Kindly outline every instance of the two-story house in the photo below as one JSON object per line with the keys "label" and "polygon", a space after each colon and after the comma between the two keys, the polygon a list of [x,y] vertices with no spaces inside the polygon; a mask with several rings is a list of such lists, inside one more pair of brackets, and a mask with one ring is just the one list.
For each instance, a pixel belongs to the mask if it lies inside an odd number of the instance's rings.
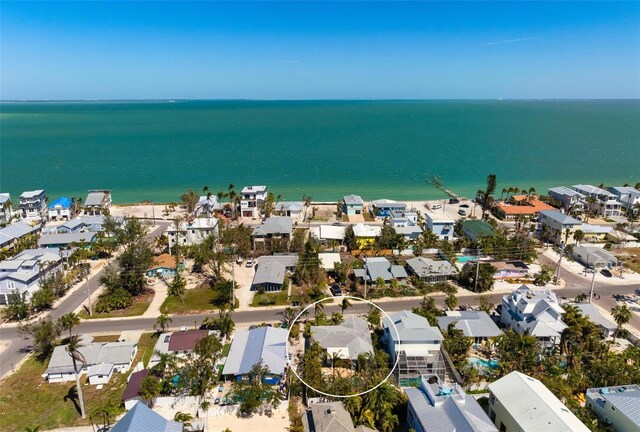
{"label": "two-story house", "polygon": [[247,186],[242,189],[240,199],[241,216],[244,217],[257,218],[260,214],[260,206],[263,205],[267,198],[268,193],[267,186]]}
{"label": "two-story house", "polygon": [[51,277],[62,270],[62,260],[59,251],[52,251],[48,249],[28,249],[23,251],[14,257],[0,262],[0,304],[7,304],[9,295],[17,291],[24,299],[30,298],[33,293],[38,290],[43,279]]}
{"label": "two-story house", "polygon": [[285,251],[292,236],[293,228],[293,220],[289,217],[279,216],[266,219],[262,224],[254,227],[252,234],[253,248],[265,250],[271,248],[276,241]]}
{"label": "two-story house", "polygon": [[627,213],[632,212],[636,214],[638,213],[638,209],[634,206],[640,204],[640,191],[632,187],[622,186],[620,187],[610,187],[609,189],[617,198],[621,205],[622,209]]}
{"label": "two-story house", "polygon": [[640,431],[640,387],[637,383],[617,386],[587,389],[586,396],[586,406],[592,410],[600,419],[604,423],[611,426],[616,432],[636,431]]}
{"label": "two-story house", "polygon": [[409,273],[418,277],[422,280],[431,283],[444,281],[453,277],[457,272],[456,267],[446,260],[435,260],[425,257],[415,257],[407,260],[406,262],[406,266],[409,271]]}
{"label": "two-story house", "polygon": [[560,305],[554,292],[548,289],[533,289],[523,285],[510,294],[502,297],[501,322],[503,326],[511,328],[515,332],[521,335],[527,333],[536,337],[542,347],[551,347],[560,343],[561,333],[567,326],[561,319],[565,311]]}
{"label": "two-story house", "polygon": [[60,197],[49,204],[48,209],[48,216],[49,220],[56,220],[69,219],[73,217],[72,210],[73,212],[73,203],[71,199],[67,197]]}
{"label": "two-story house", "polygon": [[87,197],[84,202],[85,215],[98,215],[107,213],[112,203],[112,198],[110,190],[89,190]]}
{"label": "two-story house", "polygon": [[578,184],[571,187],[578,192],[586,196],[585,201],[588,209],[593,213],[604,217],[619,216],[621,212],[621,204],[617,199],[616,195],[607,190],[590,185],[586,185]]}
{"label": "two-story house", "polygon": [[360,215],[363,213],[364,203],[363,199],[360,196],[351,194],[353,195],[347,195],[343,197],[343,210],[344,214],[349,216],[354,215]]}
{"label": "two-story house", "polygon": [[20,196],[19,207],[19,211],[22,218],[37,220],[45,219],[46,215],[47,199],[45,190],[34,190],[32,191],[25,191]]}
{"label": "two-story house", "polygon": [[581,228],[582,222],[568,215],[556,210],[545,210],[540,213],[539,221],[541,225],[541,229],[548,230],[549,236],[547,238],[557,245],[573,244],[575,241],[572,234],[577,230]]}
{"label": "two-story house", "polygon": [[39,224],[32,225],[26,222],[21,220],[0,228],[0,249],[8,249],[14,246],[18,239],[31,235],[37,234],[42,230]]}
{"label": "two-story house", "polygon": [[195,218],[192,222],[182,221],[177,225],[175,223],[168,227],[166,232],[168,237],[169,249],[173,248],[177,244],[181,246],[189,246],[201,243],[206,238],[210,235],[218,236],[218,219],[214,217],[209,218]]}
{"label": "two-story house", "polygon": [[5,224],[9,223],[12,219],[14,215],[12,206],[11,197],[9,193],[0,193],[0,224]]}
{"label": "two-story house", "polygon": [[548,189],[549,196],[562,204],[562,209],[566,213],[576,215],[582,214],[585,210],[586,202],[586,195],[583,194],[573,189],[564,186],[560,186]]}
{"label": "two-story house", "polygon": [[390,216],[392,212],[403,212],[407,210],[407,204],[405,203],[387,199],[379,199],[377,200],[371,201],[371,211],[376,217],[380,217],[382,218]]}
{"label": "two-story house", "polygon": [[455,221],[449,217],[445,215],[429,212],[425,212],[424,214],[426,222],[426,229],[430,231],[437,236],[439,240],[444,240],[453,241]]}

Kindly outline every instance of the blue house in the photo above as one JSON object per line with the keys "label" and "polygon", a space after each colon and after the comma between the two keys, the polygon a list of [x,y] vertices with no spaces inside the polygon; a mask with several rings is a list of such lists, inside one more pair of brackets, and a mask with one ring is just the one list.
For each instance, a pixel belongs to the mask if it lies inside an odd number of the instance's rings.
{"label": "blue house", "polygon": [[286,353],[286,341],[288,333],[286,329],[267,327],[259,327],[254,329],[237,331],[233,341],[222,372],[225,380],[233,379],[239,381],[245,378],[255,364],[262,362],[270,371],[263,381],[268,384],[277,385],[283,377],[287,362]]}
{"label": "blue house", "polygon": [[349,215],[359,215],[363,213],[364,203],[363,199],[357,195],[348,195],[343,197],[344,204],[343,209],[344,214]]}
{"label": "blue house", "polygon": [[48,207],[48,216],[50,220],[59,220],[64,218],[69,219],[72,217],[72,211],[73,203],[71,199],[67,197],[60,197],[52,202]]}

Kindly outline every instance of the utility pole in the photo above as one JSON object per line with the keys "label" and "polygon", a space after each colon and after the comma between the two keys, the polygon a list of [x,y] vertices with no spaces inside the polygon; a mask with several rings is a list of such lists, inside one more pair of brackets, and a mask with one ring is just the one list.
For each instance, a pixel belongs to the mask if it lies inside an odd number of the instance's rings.
{"label": "utility pole", "polygon": [[155,207],[152,203],[152,212],[153,224],[154,228],[156,226],[155,213]]}
{"label": "utility pole", "polygon": [[478,290],[478,281],[479,275],[480,255],[480,249],[478,249],[477,252],[476,263],[477,263],[476,267],[475,284],[474,290],[477,294]]}
{"label": "utility pole", "polygon": [[558,260],[556,272],[555,281],[556,284],[559,284],[559,279],[561,266],[562,258],[563,258],[566,246],[566,245],[567,244],[563,243],[561,251],[559,260]]}
{"label": "utility pole", "polygon": [[236,263],[232,262],[232,290],[231,297],[230,302],[231,300],[231,308],[229,309],[234,309],[235,303],[235,290],[236,286],[235,275],[235,264]]}
{"label": "utility pole", "polygon": [[92,306],[91,295],[88,276],[90,267],[88,263],[85,263],[84,272],[85,276],[86,288],[87,295],[89,308],[89,316],[93,316]]}
{"label": "utility pole", "polygon": [[365,253],[364,258],[364,299],[368,298],[367,297],[367,264],[366,259],[367,257]]}
{"label": "utility pole", "polygon": [[593,272],[590,290],[589,301],[591,304],[594,293],[594,289],[595,279],[597,269],[595,265],[592,268]]}

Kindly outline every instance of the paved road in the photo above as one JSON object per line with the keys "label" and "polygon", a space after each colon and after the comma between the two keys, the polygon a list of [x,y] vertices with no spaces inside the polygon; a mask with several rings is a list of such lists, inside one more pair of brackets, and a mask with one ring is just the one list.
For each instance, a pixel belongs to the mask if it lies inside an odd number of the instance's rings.
{"label": "paved road", "polygon": [[[0,357],[0,378],[23,358],[29,347],[28,341],[19,335],[17,328],[13,327],[0,327],[0,340],[6,341],[10,341],[10,345],[2,353]],[[87,298],[87,290],[84,282],[76,290],[71,293],[54,309],[50,311],[48,315],[52,320],[56,320],[63,315],[67,313],[73,312],[85,302]],[[100,287],[100,279],[106,269],[103,268],[88,279],[89,290],[92,294]],[[151,230],[147,237],[151,241],[162,234],[170,224],[169,222],[158,222],[156,227]],[[104,330],[107,325],[103,322],[102,327]],[[95,296],[91,298],[95,302]]]}

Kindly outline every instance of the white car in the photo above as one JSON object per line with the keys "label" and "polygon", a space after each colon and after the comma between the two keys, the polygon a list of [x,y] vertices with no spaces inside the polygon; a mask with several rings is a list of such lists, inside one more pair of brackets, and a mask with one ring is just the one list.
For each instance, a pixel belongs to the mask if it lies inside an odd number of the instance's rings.
{"label": "white car", "polygon": [[432,211],[433,210],[437,210],[442,208],[442,205],[440,204],[435,204],[431,206]]}

